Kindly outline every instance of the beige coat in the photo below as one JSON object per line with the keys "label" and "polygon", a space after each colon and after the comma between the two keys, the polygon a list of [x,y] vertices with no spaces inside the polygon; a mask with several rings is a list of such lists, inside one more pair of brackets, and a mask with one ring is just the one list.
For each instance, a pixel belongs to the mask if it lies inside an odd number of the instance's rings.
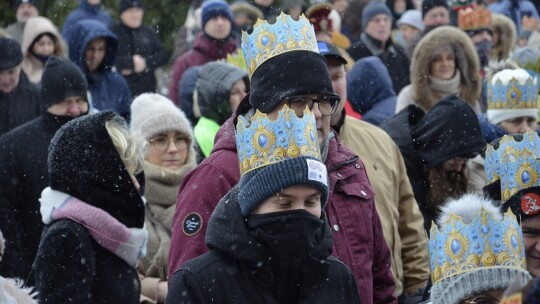
{"label": "beige coat", "polygon": [[53,54],[57,56],[64,56],[66,47],[65,43],[55,25],[48,19],[44,17],[39,16],[31,18],[27,21],[23,35],[22,49],[23,55],[22,69],[28,78],[32,83],[36,83],[40,82],[44,67],[43,63],[29,52],[32,44],[38,36],[45,33],[49,33],[56,37],[55,50]]}
{"label": "beige coat", "polygon": [[[175,212],[179,188],[183,179],[188,172],[196,166],[195,152],[191,146],[186,163],[179,171],[175,172],[163,170],[161,167],[145,162],[144,166],[145,180],[146,215],[145,226],[148,232],[148,237],[147,254],[140,262],[138,269],[141,282],[141,303],[156,303],[157,297],[157,286],[159,282],[166,281],[168,276],[167,272],[171,235],[171,231],[172,219]],[[162,224],[156,224],[150,219],[150,215],[155,220]]]}
{"label": "beige coat", "polygon": [[429,256],[427,244],[427,236],[424,229],[423,217],[415,200],[400,151],[393,141],[383,130],[368,123],[347,116],[339,134],[342,143],[356,153],[364,163],[372,186],[375,192],[375,204],[380,217],[384,235],[392,256],[392,263],[391,267],[396,283],[396,295],[408,295],[426,286],[430,273]]}

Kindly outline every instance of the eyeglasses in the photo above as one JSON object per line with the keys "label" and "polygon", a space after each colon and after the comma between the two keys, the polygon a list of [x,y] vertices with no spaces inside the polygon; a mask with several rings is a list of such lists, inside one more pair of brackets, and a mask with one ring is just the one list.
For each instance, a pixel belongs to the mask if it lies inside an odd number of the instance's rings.
{"label": "eyeglasses", "polygon": [[173,142],[176,148],[176,149],[181,150],[186,149],[189,144],[191,140],[191,138],[183,136],[177,136],[173,138],[162,135],[159,135],[149,140],[150,145],[155,149],[162,152],[167,151],[169,147],[171,142]]}
{"label": "eyeglasses", "polygon": [[472,300],[463,302],[466,304],[499,304],[500,302],[500,300],[492,298],[479,298]]}
{"label": "eyeglasses", "polygon": [[297,113],[305,110],[307,106],[311,112],[315,104],[317,102],[319,110],[323,116],[328,116],[334,114],[336,110],[341,99],[341,97],[337,95],[329,94],[331,95],[325,95],[315,98],[311,98],[304,96],[297,96],[287,97],[284,99],[287,103],[290,109],[294,110]]}

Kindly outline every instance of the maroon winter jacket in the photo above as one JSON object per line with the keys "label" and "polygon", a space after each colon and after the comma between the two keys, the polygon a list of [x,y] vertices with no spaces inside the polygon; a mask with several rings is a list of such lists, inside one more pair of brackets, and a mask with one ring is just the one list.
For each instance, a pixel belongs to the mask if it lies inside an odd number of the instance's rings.
{"label": "maroon winter jacket", "polygon": [[196,38],[191,50],[177,58],[172,68],[172,76],[169,85],[169,97],[178,107],[180,104],[179,87],[179,83],[185,71],[190,67],[203,65],[206,63],[226,58],[227,54],[235,52],[238,46],[238,44],[235,38],[231,37],[224,41],[213,40],[201,32]]}
{"label": "maroon winter jacket", "polygon": [[[393,295],[395,286],[390,269],[390,253],[383,235],[380,220],[374,205],[374,195],[363,164],[358,158],[335,138],[330,141],[328,157],[325,163],[329,174],[330,197],[326,207],[328,221],[334,236],[333,255],[345,263],[355,274],[362,303],[395,303],[396,299]],[[212,212],[220,200],[240,179],[234,131],[234,117],[227,120],[216,136],[216,142],[211,155],[185,177],[177,202],[177,206],[172,225],[172,237],[169,258],[169,272],[171,276],[183,263],[208,251],[204,239],[208,220]]]}

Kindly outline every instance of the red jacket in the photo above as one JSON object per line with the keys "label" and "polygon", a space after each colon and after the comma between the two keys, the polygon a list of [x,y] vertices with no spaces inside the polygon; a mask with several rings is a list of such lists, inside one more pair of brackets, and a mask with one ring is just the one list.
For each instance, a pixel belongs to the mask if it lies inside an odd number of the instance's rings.
{"label": "red jacket", "polygon": [[179,86],[180,81],[185,71],[190,67],[203,65],[206,63],[226,58],[227,54],[231,53],[235,53],[238,45],[236,40],[232,37],[231,37],[224,41],[220,41],[212,39],[202,33],[196,37],[191,50],[177,58],[172,68],[172,74],[169,86],[169,98],[178,106],[180,105]]}
{"label": "red jacket", "polygon": [[[395,285],[390,269],[390,253],[384,238],[379,217],[374,206],[374,195],[363,164],[354,154],[334,138],[330,142],[326,164],[329,173],[330,187],[330,197],[326,209],[329,224],[334,236],[333,255],[350,267],[356,277],[362,303],[393,303],[397,300],[393,296]],[[208,251],[204,241],[208,219],[221,198],[238,182],[240,178],[233,124],[235,119],[230,117],[220,129],[216,137],[216,143],[211,155],[185,177],[177,202],[177,207],[173,220],[171,246],[169,256],[169,272],[171,276],[183,263]]]}

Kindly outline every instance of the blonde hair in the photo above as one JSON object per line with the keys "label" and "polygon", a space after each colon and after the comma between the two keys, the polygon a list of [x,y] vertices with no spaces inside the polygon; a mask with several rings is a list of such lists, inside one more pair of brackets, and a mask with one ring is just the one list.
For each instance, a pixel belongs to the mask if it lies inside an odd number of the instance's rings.
{"label": "blonde hair", "polygon": [[141,139],[131,134],[130,133],[128,128],[124,121],[117,116],[106,122],[106,129],[126,168],[129,173],[134,175],[142,171],[143,155],[143,144]]}

